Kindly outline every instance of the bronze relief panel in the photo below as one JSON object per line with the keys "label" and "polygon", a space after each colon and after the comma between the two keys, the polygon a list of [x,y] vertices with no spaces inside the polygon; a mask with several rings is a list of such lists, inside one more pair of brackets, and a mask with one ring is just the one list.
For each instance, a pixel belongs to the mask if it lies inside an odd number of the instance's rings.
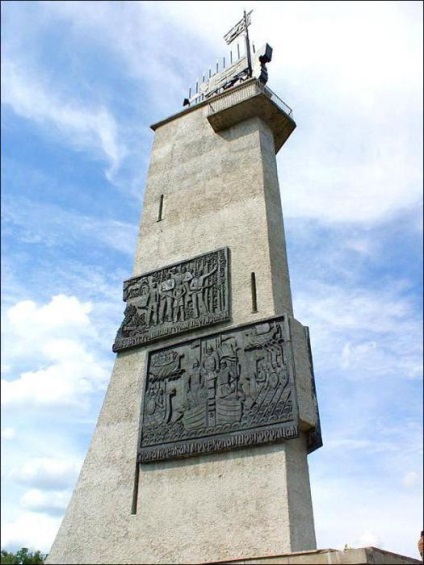
{"label": "bronze relief panel", "polygon": [[129,279],[124,282],[123,298],[126,303],[123,321],[118,331],[113,347],[114,352],[151,342],[172,335],[217,323],[230,320],[229,293],[229,252],[228,247],[176,264]]}
{"label": "bronze relief panel", "polygon": [[174,346],[151,352],[149,356],[142,414],[142,425],[138,458],[140,463],[196,455],[297,437],[298,433],[298,411],[294,381],[293,356],[286,316],[196,339]]}

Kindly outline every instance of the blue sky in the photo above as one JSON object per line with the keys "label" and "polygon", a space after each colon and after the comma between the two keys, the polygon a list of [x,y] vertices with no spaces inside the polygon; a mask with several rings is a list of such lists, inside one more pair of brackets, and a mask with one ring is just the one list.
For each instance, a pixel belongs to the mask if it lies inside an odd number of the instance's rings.
{"label": "blue sky", "polygon": [[423,525],[422,500],[422,2],[179,2],[6,2],[2,3],[2,539],[3,547],[49,550],[69,500],[95,426],[115,357],[110,348],[123,315],[122,281],[132,275],[134,250],[153,135],[150,125],[180,110],[189,87],[228,50],[222,37],[240,18],[244,9],[254,9],[250,35],[257,47],[268,41],[274,49],[268,84],[292,109],[298,127],[277,156],[285,223],[295,316],[310,328],[324,445],[309,458],[316,530],[319,548],[372,545],[418,558],[416,543]]}

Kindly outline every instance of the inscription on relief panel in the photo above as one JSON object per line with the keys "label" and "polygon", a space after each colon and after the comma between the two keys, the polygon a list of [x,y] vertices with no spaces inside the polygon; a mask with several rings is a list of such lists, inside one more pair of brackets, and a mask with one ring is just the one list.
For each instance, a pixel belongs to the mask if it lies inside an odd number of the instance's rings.
{"label": "inscription on relief panel", "polygon": [[227,247],[201,256],[130,279],[124,282],[123,298],[126,303],[123,321],[118,331],[113,348],[115,352],[183,332],[230,319],[229,304],[229,251]]}
{"label": "inscription on relief panel", "polygon": [[291,438],[298,437],[298,412],[293,372],[293,353],[288,330],[286,317],[282,316],[268,321],[189,341],[179,345],[149,353],[143,410],[143,417],[138,459],[141,463],[189,456]]}

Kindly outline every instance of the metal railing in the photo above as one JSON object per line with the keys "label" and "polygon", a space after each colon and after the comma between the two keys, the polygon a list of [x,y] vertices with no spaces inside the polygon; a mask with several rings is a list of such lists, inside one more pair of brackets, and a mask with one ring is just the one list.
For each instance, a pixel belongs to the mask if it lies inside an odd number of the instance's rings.
{"label": "metal railing", "polygon": [[[248,88],[252,87],[253,89],[252,93],[247,95],[249,97],[254,95],[254,90],[258,89],[274,103],[281,110],[290,117],[292,117],[293,111],[289,106],[268,87],[257,80],[251,80],[246,83],[243,82],[235,87],[235,92],[242,93],[244,89],[243,86]],[[232,87],[227,90],[222,89],[218,92],[214,92],[213,96],[204,99],[209,99],[211,103],[215,103],[219,100],[223,100],[222,95],[232,92]],[[211,107],[211,111],[216,111],[212,106]],[[221,106],[222,102],[218,105]],[[222,107],[219,109],[223,109]]]}
{"label": "metal railing", "polygon": [[257,85],[263,92],[266,95],[283,111],[289,116],[291,117],[293,113],[293,110],[280,98],[268,87],[258,82]]}

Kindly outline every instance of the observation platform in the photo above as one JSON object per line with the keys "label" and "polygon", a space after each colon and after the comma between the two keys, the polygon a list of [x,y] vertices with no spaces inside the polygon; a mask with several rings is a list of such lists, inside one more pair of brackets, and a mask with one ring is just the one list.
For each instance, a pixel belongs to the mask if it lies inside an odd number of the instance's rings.
{"label": "observation platform", "polygon": [[260,117],[270,128],[274,135],[275,154],[279,151],[297,126],[292,116],[292,109],[277,96],[271,89],[264,85],[257,78],[251,78],[236,86],[230,88],[194,104],[175,114],[151,126],[153,131],[165,124],[180,117],[185,114],[204,108],[206,112],[206,116],[212,128],[217,133],[252,117]]}

